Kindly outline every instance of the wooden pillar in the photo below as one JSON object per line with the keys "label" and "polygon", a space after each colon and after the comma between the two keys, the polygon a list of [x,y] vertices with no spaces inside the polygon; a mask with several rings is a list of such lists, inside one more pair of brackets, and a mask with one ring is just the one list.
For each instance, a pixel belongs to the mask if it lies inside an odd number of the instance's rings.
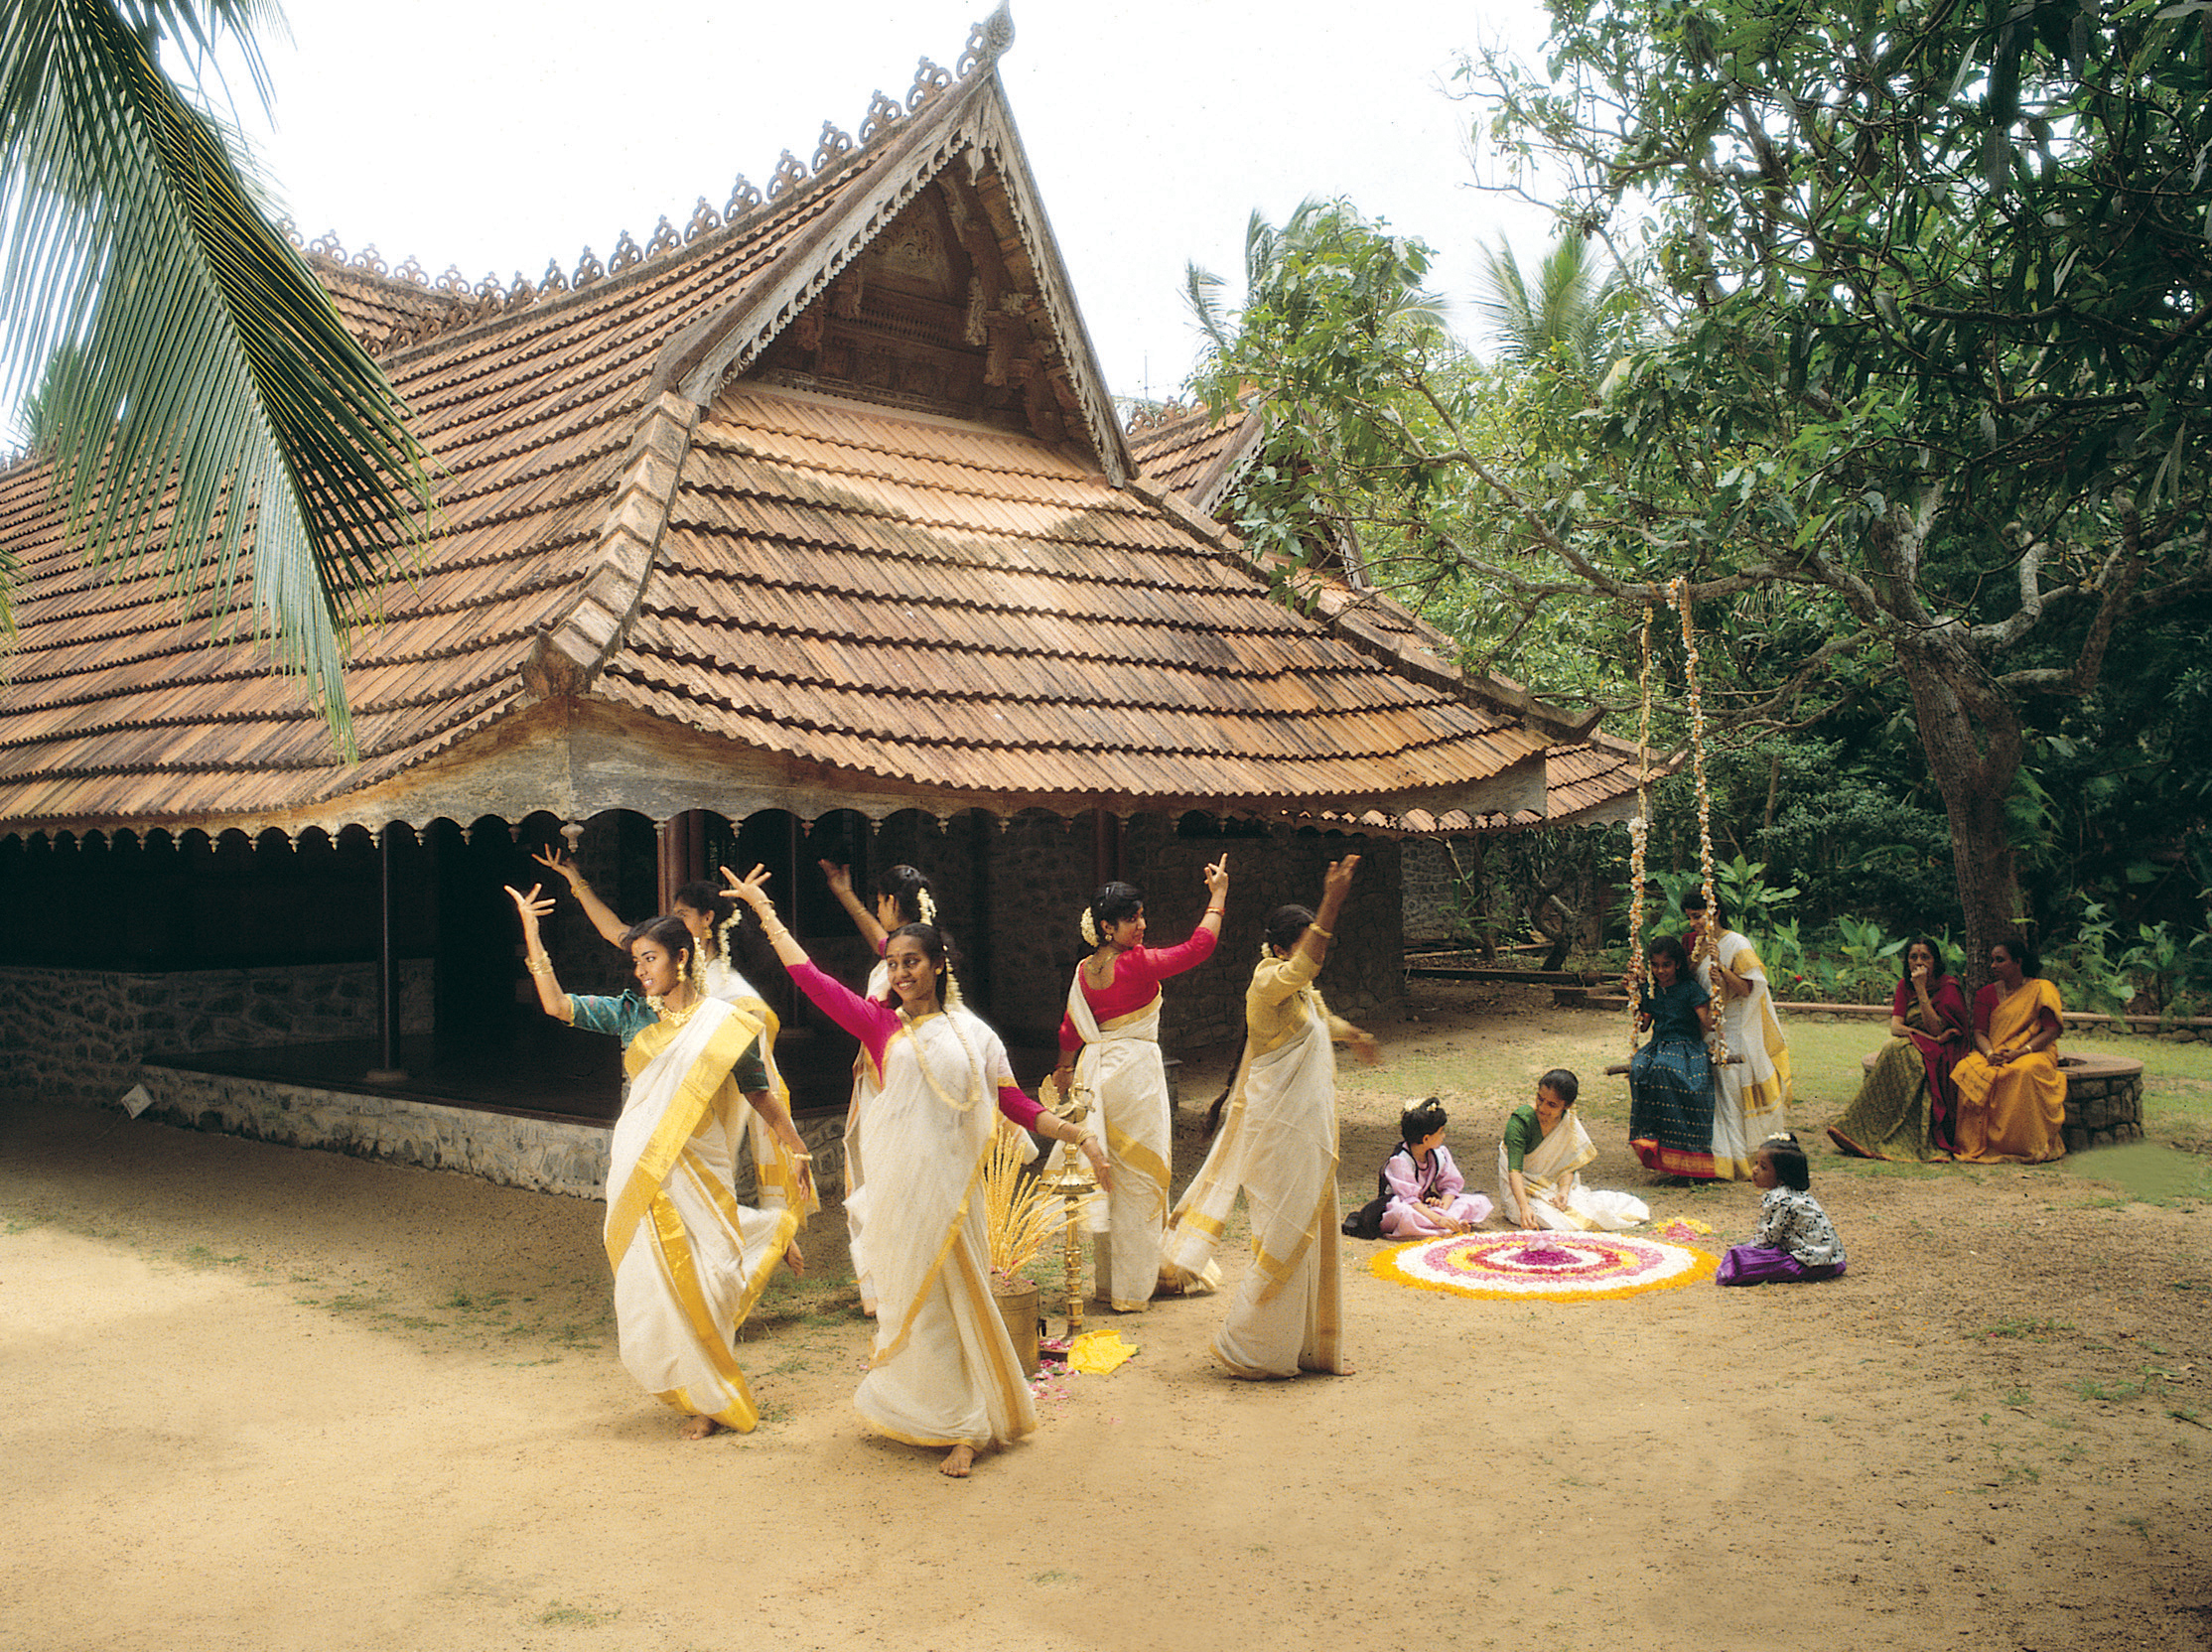
{"label": "wooden pillar", "polygon": [[967,916],[965,939],[975,997],[986,1013],[992,1001],[993,959],[992,848],[1001,824],[996,817],[980,809],[972,815],[977,825],[971,844],[970,869],[973,909]]}
{"label": "wooden pillar", "polygon": [[399,1059],[400,981],[396,946],[395,895],[396,879],[392,850],[399,822],[386,821],[379,833],[380,903],[378,968],[377,972],[378,1065],[365,1075],[366,1082],[385,1085],[404,1083],[408,1076]]}
{"label": "wooden pillar", "polygon": [[656,890],[654,910],[656,914],[666,914],[673,908],[675,892],[684,881],[678,861],[682,840],[680,834],[671,831],[672,821],[660,820],[654,823],[656,846]]}
{"label": "wooden pillar", "polygon": [[1093,813],[1093,888],[1101,887],[1122,877],[1122,837],[1119,820],[1101,804]]}

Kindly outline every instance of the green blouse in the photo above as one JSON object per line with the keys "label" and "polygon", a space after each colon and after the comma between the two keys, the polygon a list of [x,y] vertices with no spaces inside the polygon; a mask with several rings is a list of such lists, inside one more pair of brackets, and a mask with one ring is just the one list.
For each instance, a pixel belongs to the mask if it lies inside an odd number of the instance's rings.
{"label": "green blouse", "polygon": [[[617,1036],[625,1048],[644,1027],[655,1024],[658,1018],[651,1006],[637,992],[626,990],[618,997],[570,994],[573,1025],[586,1031]],[[732,1070],[740,1092],[750,1093],[767,1089],[769,1085],[758,1038],[750,1042]]]}

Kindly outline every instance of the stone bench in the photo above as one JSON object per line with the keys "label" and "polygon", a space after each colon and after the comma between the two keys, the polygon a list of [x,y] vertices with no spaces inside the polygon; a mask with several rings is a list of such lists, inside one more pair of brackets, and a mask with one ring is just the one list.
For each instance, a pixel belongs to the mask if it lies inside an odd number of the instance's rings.
{"label": "stone bench", "polygon": [[[2068,1153],[2077,1153],[2092,1147],[2143,1139],[2143,1063],[2139,1060],[2097,1053],[2085,1054],[2060,1053],[2060,1066],[2068,1083],[2063,1137]],[[1870,1072],[1879,1052],[1865,1055],[1862,1068]]]}

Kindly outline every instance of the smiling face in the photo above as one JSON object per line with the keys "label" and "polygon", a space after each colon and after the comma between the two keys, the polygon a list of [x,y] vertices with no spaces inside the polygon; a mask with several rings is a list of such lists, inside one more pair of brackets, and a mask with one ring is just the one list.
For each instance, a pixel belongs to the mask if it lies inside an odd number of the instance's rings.
{"label": "smiling face", "polygon": [[908,1014],[921,1014],[939,1008],[938,992],[939,982],[938,968],[919,938],[910,934],[898,934],[891,939],[884,954],[892,990]]}
{"label": "smiling face", "polygon": [[1653,981],[1662,990],[1669,989],[1676,984],[1678,976],[1676,961],[1671,954],[1653,953],[1648,959]]}
{"label": "smiling face", "polygon": [[682,981],[682,967],[689,955],[682,952],[672,953],[660,943],[648,936],[637,939],[631,947],[634,974],[642,992],[648,996],[668,996]]}
{"label": "smiling face", "polygon": [[1540,1123],[1548,1133],[1565,1113],[1571,1104],[1562,1099],[1555,1090],[1541,1083],[1536,1089],[1535,1110]]}

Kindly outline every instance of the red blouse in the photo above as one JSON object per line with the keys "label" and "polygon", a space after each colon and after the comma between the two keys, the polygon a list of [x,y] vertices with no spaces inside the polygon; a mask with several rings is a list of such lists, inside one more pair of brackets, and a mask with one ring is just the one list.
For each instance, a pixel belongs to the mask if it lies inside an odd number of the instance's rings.
{"label": "red blouse", "polygon": [[[877,1070],[881,1072],[890,1041],[905,1025],[899,1012],[879,1001],[861,997],[808,961],[788,967],[789,977],[818,1008],[863,1042]],[[1011,1081],[998,1087],[997,1104],[1000,1112],[1022,1128],[1034,1130],[1043,1109]]]}
{"label": "red blouse", "polygon": [[[1113,978],[1104,989],[1093,988],[1078,969],[1084,997],[1096,1022],[1101,1025],[1146,1007],[1159,996],[1161,980],[1196,967],[1210,957],[1218,941],[1215,932],[1201,925],[1182,944],[1163,949],[1140,947],[1124,952],[1115,961]],[[1064,1015],[1058,1037],[1063,1056],[1078,1050],[1083,1041],[1069,1017]]]}

